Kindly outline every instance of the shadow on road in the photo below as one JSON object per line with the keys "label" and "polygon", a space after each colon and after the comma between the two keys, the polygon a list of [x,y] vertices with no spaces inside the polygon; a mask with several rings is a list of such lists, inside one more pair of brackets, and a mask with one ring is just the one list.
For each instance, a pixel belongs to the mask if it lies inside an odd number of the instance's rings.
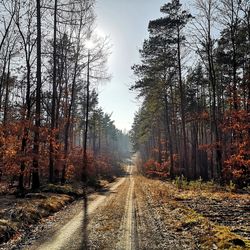
{"label": "shadow on road", "polygon": [[85,184],[83,184],[83,217],[82,224],[83,222],[82,229],[82,233],[83,237],[82,240],[81,249],[84,250],[88,249],[88,228],[87,230],[88,224],[88,219],[89,221],[88,214],[88,202],[87,189],[87,185]]}

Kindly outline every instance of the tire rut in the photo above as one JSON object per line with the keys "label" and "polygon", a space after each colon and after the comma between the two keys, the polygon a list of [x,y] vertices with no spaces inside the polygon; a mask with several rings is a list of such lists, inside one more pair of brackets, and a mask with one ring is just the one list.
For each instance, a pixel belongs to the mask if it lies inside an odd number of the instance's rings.
{"label": "tire rut", "polygon": [[120,240],[117,245],[116,249],[119,250],[133,250],[137,249],[137,245],[136,228],[136,221],[135,204],[134,183],[134,179],[132,173],[132,167],[130,167],[130,175],[128,180],[129,182],[129,186],[126,198],[125,209],[123,218],[120,227]]}

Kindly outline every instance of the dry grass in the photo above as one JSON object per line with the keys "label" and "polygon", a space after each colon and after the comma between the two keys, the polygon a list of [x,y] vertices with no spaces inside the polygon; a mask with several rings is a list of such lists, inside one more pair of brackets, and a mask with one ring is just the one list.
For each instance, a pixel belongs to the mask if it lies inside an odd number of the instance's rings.
{"label": "dry grass", "polygon": [[250,249],[250,241],[247,239],[232,232],[232,228],[226,226],[222,226],[211,221],[207,218],[196,212],[192,209],[180,202],[181,201],[186,199],[192,202],[192,199],[202,195],[220,203],[221,200],[229,198],[234,199],[249,199],[249,195],[242,195],[225,192],[212,192],[204,189],[202,192],[196,192],[193,190],[188,190],[180,191],[176,186],[169,183],[148,179],[144,177],[136,177],[140,179],[136,183],[142,183],[145,192],[149,192],[154,204],[159,207],[159,214],[165,215],[165,223],[169,225],[169,228],[174,228],[176,232],[183,233],[183,235],[190,235],[190,241],[192,236],[194,241],[195,238],[200,249]]}
{"label": "dry grass", "polygon": [[[7,242],[11,238],[16,238],[20,233],[20,229],[25,230],[29,230],[30,225],[36,224],[43,218],[47,217],[52,214],[59,211],[67,204],[71,202],[75,199],[83,196],[83,186],[79,183],[77,184],[69,184],[63,185],[49,184],[42,187],[40,193],[29,193],[25,195],[25,198],[18,198],[10,192],[9,194],[5,185],[1,185],[0,190],[0,194],[8,194],[0,196],[0,218],[3,220],[0,220],[0,244]],[[103,181],[100,186],[108,187],[108,181]],[[88,188],[88,193],[93,191],[89,188]]]}
{"label": "dry grass", "polygon": [[61,194],[64,194],[76,197],[79,197],[83,195],[83,190],[81,186],[64,185],[62,185],[49,184],[43,187],[42,186],[42,191],[45,192]]}
{"label": "dry grass", "polygon": [[52,213],[59,211],[64,205],[72,201],[73,200],[72,197],[71,197],[67,195],[62,195],[58,196],[53,195],[45,200],[39,204],[38,208],[45,210],[45,212]]}
{"label": "dry grass", "polygon": [[71,196],[63,194],[56,194],[52,195],[48,194],[46,195],[32,195],[33,198],[13,200],[14,204],[8,203],[6,207],[0,210],[1,217],[0,224],[0,243],[7,242],[10,238],[15,237],[15,234],[21,229],[25,230],[29,228],[29,226],[38,223],[41,219],[50,215],[60,210],[64,206],[74,200]]}
{"label": "dry grass", "polygon": [[90,249],[116,249],[117,242],[120,238],[120,228],[124,214],[125,209],[126,197],[129,184],[126,180],[124,183],[119,186],[115,192],[110,194],[106,201],[95,211],[88,225],[89,237],[89,241],[91,244]]}

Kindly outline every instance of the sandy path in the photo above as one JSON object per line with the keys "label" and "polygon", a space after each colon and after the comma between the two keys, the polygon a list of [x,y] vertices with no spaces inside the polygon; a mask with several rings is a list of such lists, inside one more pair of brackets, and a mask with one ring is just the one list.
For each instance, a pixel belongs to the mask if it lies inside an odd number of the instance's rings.
{"label": "sandy path", "polygon": [[134,166],[127,166],[127,175],[119,180],[111,186],[109,192],[102,194],[96,194],[88,197],[87,215],[84,211],[83,201],[78,201],[48,219],[47,223],[41,223],[37,230],[19,247],[5,249],[26,250],[52,250],[56,249],[71,250],[133,250],[137,249],[144,250],[171,250],[222,249],[230,249],[228,248],[219,248],[214,244],[221,244],[213,230],[214,226],[210,221],[200,216],[191,209],[178,200],[175,186],[169,183],[146,178],[138,174]]}
{"label": "sandy path", "polygon": [[[39,246],[34,246],[28,249],[46,250],[50,250],[71,249],[76,249],[81,248],[82,242],[82,235],[81,235],[83,231],[82,229],[84,224],[84,212],[83,210],[67,223],[54,235],[50,238],[44,243]],[[109,194],[106,194],[102,195],[97,195],[95,199],[87,205],[87,215],[89,216],[102,204],[103,204],[108,195]],[[125,180],[125,178],[122,178],[110,188],[110,192],[115,192],[115,191]],[[91,197],[88,198],[91,199]]]}
{"label": "sandy path", "polygon": [[135,235],[135,224],[136,226],[135,220],[134,199],[134,187],[133,168],[132,166],[129,166],[129,186],[127,194],[126,201],[124,216],[120,227],[121,235],[120,241],[119,242],[117,246],[117,250],[132,250],[136,248]]}

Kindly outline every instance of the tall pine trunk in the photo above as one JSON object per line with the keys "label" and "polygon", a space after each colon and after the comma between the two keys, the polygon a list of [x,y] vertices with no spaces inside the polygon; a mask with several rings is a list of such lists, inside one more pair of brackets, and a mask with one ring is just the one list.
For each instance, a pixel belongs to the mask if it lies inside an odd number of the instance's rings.
{"label": "tall pine trunk", "polygon": [[86,182],[87,180],[87,165],[88,161],[87,156],[87,145],[88,133],[89,117],[89,113],[90,89],[90,53],[88,50],[88,54],[87,71],[87,80],[86,97],[86,106],[85,123],[84,137],[83,154],[83,171],[82,178],[83,182]]}
{"label": "tall pine trunk", "polygon": [[36,94],[36,98],[35,105],[36,103],[35,118],[35,124],[34,139],[33,152],[34,156],[33,160],[32,181],[32,189],[36,189],[40,187],[39,170],[39,156],[40,140],[40,136],[41,116],[41,92],[42,88],[41,75],[41,11],[40,0],[37,0],[37,53],[37,75]]}
{"label": "tall pine trunk", "polygon": [[182,130],[183,142],[183,166],[185,173],[185,174],[189,179],[191,176],[191,172],[189,168],[189,165],[187,153],[187,142],[186,129],[185,110],[185,99],[183,82],[182,77],[181,55],[181,43],[180,32],[180,28],[178,25],[177,30],[177,54],[178,68],[178,72],[180,95],[181,101],[180,99],[181,121]]}
{"label": "tall pine trunk", "polygon": [[54,29],[53,48],[53,78],[52,97],[51,117],[50,145],[49,156],[49,182],[52,183],[54,182],[54,148],[55,136],[54,131],[56,123],[55,124],[56,114],[56,102],[57,88],[56,84],[57,76],[56,54],[57,54],[57,8],[57,0],[55,0],[54,5]]}

